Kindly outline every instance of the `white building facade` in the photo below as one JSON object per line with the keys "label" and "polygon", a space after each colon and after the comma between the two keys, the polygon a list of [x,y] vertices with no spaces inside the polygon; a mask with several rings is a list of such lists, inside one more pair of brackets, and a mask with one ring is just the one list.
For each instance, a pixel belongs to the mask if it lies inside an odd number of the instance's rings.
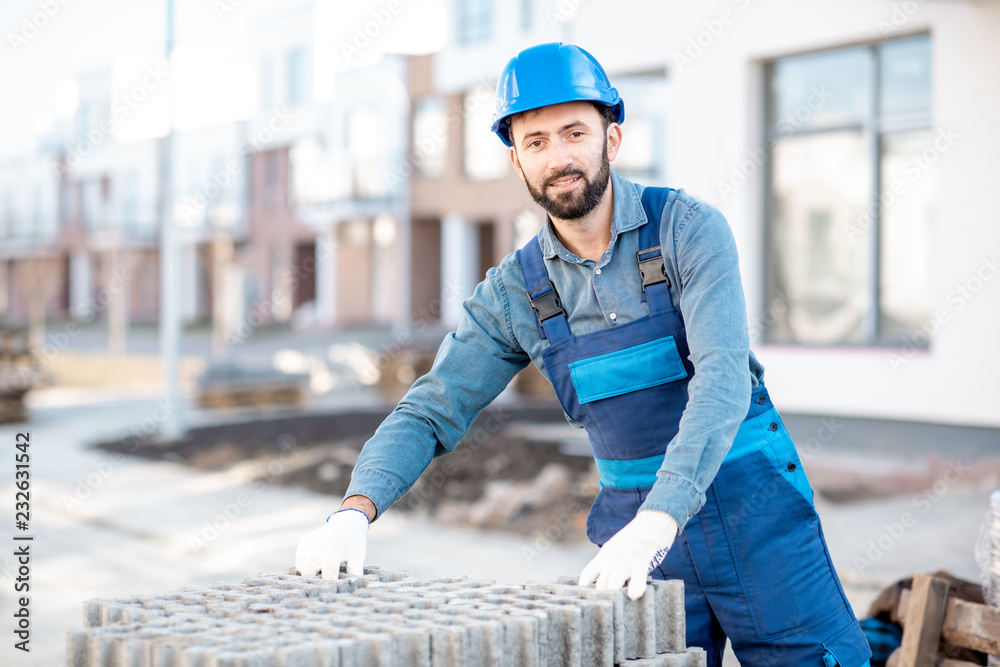
{"label": "white building facade", "polygon": [[702,3],[586,0],[502,2],[453,2],[454,30],[448,48],[435,56],[435,86],[443,92],[472,88],[481,77],[496,77],[504,63],[520,49],[543,41],[569,40],[591,51],[621,86],[626,108],[623,173],[643,183],[679,187],[719,208],[729,219],[738,243],[753,348],[767,369],[766,381],[785,411],[1000,427],[1000,353],[995,343],[1000,329],[1000,225],[991,200],[1000,152],[1000,86],[995,73],[1000,57],[1000,3],[965,0],[807,2],[788,0],[726,0]]}

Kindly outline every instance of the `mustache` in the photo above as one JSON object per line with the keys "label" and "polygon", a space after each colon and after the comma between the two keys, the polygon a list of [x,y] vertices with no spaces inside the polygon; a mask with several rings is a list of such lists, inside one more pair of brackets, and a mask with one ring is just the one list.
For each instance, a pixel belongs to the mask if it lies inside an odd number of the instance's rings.
{"label": "mustache", "polygon": [[577,176],[583,178],[586,176],[584,172],[577,168],[567,168],[560,173],[555,175],[546,181],[546,186],[550,185],[569,176]]}

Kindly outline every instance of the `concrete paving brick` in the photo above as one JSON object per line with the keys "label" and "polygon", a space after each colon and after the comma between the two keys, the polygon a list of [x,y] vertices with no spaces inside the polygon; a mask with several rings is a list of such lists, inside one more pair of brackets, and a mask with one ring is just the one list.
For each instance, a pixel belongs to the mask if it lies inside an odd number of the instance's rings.
{"label": "concrete paving brick", "polygon": [[657,621],[655,612],[656,608],[654,595],[644,595],[637,600],[630,600],[622,589],[619,594],[624,596],[625,655],[626,659],[654,657],[656,653],[656,629]]}
{"label": "concrete paving brick", "polygon": [[447,625],[436,623],[430,629],[431,651],[431,667],[442,667],[459,666],[463,667],[468,664],[466,657],[468,653],[467,646],[468,637],[464,628],[456,625]]}
{"label": "concrete paving brick", "polygon": [[116,600],[91,600],[83,605],[84,626],[67,634],[67,666],[76,667],[350,667],[440,666],[455,667],[604,667],[641,657],[674,667],[698,664],[681,652],[657,654],[660,649],[684,650],[683,586],[678,582],[658,582],[640,601],[626,601],[625,591],[598,591],[567,578],[560,583],[510,585],[449,575],[409,579],[404,574],[368,567],[363,575],[330,580],[287,573],[261,574],[241,582],[216,582],[206,587],[189,587],[162,596],[137,596]]}
{"label": "concrete paving brick", "polygon": [[707,667],[707,656],[704,650],[700,648],[689,648],[681,652],[662,653],[649,658],[644,658],[629,660],[622,663],[622,667]]}
{"label": "concrete paving brick", "polygon": [[581,612],[580,637],[581,645],[580,649],[581,663],[584,667],[597,667],[613,664],[614,656],[614,604],[609,600],[590,597],[580,597],[558,594],[566,589],[562,587],[551,588],[531,587],[524,593],[527,598],[555,604],[576,606]]}
{"label": "concrete paving brick", "polygon": [[612,613],[613,634],[596,638],[595,644],[599,645],[598,649],[603,657],[609,643],[613,657],[613,664],[619,664],[625,660],[625,636],[624,603],[625,597],[622,591],[598,590],[592,587],[582,587],[576,585],[577,579],[566,577],[558,579],[560,583],[532,583],[527,585],[527,589],[533,591],[543,591],[553,594],[605,602],[611,605]]}
{"label": "concrete paving brick", "polygon": [[479,619],[465,615],[461,624],[466,628],[468,653],[466,657],[467,664],[471,666],[494,667],[503,667],[503,625],[495,621]]}
{"label": "concrete paving brick", "polygon": [[656,653],[682,652],[686,645],[686,617],[684,599],[684,583],[679,580],[666,581],[649,579],[649,584],[652,588],[653,595],[655,602],[655,615],[657,620],[656,631]]}

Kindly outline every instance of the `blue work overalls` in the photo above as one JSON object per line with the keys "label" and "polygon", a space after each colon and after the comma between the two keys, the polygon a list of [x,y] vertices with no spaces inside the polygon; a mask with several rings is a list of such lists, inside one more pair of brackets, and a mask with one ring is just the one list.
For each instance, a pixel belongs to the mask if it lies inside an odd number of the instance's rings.
{"label": "blue work overalls", "polygon": [[[742,665],[774,665],[863,667],[872,654],[835,573],[812,500],[813,494],[793,444],[762,383],[753,390],[747,414],[716,477],[706,493],[706,504],[688,523],[652,577],[685,581],[688,645],[706,648],[709,666],[720,665],[727,635]],[[649,222],[641,227],[636,279],[641,280],[649,314],[637,320],[585,335],[572,336],[554,285],[550,281],[536,236],[521,252],[521,265],[540,336],[550,343],[541,356],[564,412],[587,429],[601,480],[601,489],[588,516],[587,533],[591,541],[601,546],[635,516],[656,479],[668,443],[676,435],[693,373],[681,311],[673,305],[659,242],[659,223],[669,188],[645,188],[641,199]]]}

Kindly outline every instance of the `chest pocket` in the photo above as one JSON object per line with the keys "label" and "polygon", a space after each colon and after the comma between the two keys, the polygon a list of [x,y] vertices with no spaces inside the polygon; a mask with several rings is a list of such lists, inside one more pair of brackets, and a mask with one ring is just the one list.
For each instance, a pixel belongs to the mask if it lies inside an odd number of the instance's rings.
{"label": "chest pocket", "polygon": [[669,336],[632,347],[598,356],[571,362],[568,366],[578,402],[582,404],[624,394],[686,378],[687,372],[681,359],[673,336]]}

